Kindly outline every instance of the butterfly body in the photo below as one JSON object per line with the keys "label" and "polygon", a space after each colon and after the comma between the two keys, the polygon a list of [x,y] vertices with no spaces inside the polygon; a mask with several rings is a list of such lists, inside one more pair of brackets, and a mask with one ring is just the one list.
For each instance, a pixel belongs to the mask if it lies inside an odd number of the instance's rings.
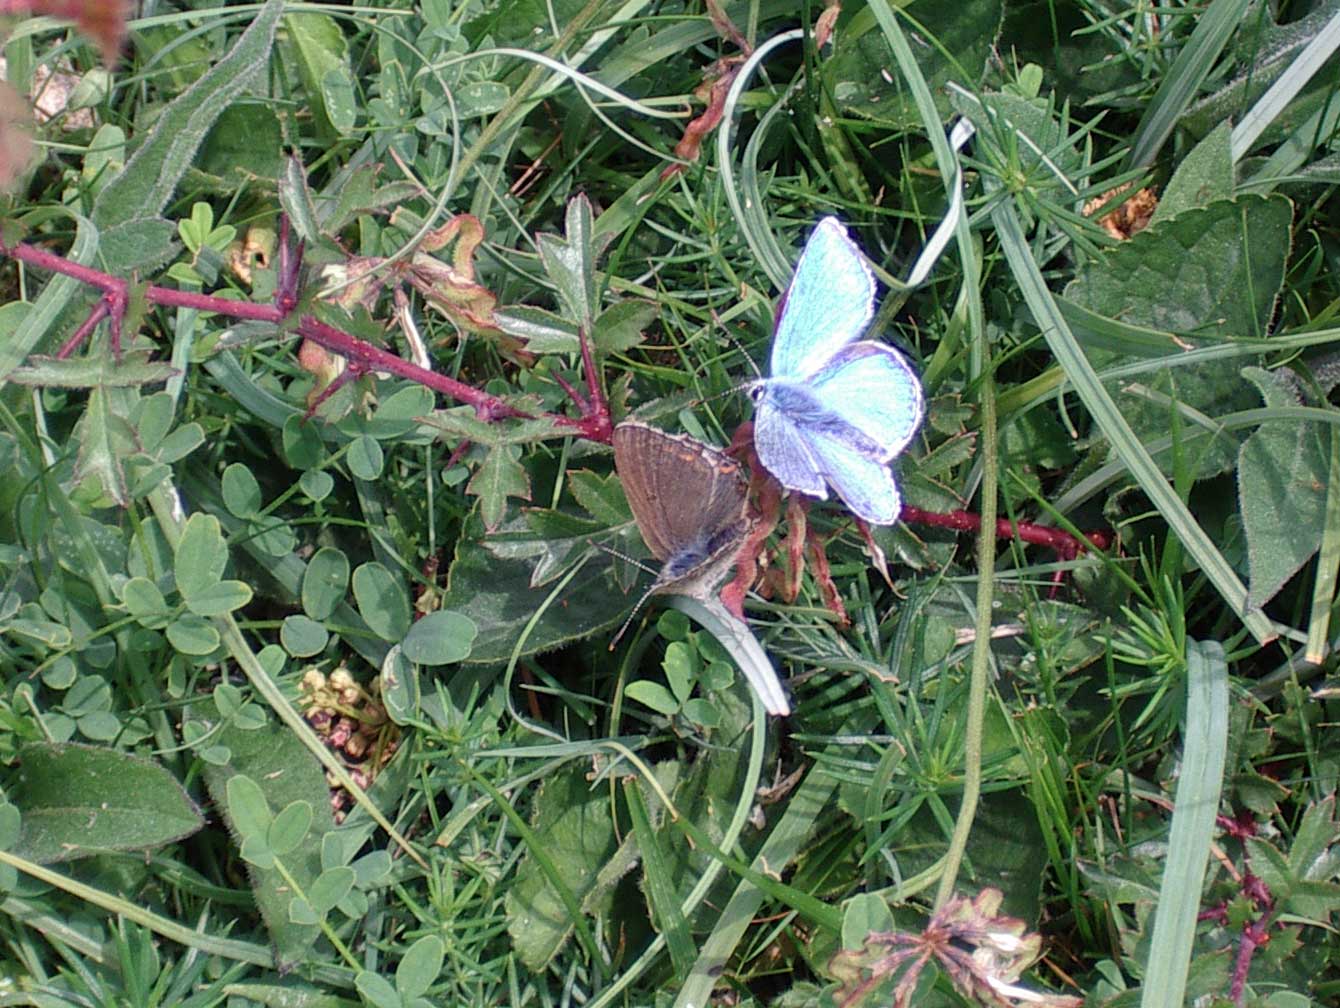
{"label": "butterfly body", "polygon": [[771,360],[771,376],[756,383],[750,393],[756,404],[755,443],[761,463],[786,487],[823,500],[830,486],[855,514],[875,524],[893,524],[902,506],[888,463],[909,444],[923,418],[921,385],[909,363],[898,351],[881,343],[859,339],[873,315],[875,280],[838,219],[830,217],[820,220],[803,251],[781,309]]}

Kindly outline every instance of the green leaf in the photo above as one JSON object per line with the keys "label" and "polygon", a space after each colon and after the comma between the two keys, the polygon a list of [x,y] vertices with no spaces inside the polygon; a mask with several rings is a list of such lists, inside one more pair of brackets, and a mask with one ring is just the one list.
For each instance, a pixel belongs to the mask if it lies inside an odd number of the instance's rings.
{"label": "green leaf", "polygon": [[100,353],[62,359],[40,356],[29,357],[25,366],[15,369],[9,380],[19,385],[57,388],[130,388],[164,382],[178,373],[170,364],[152,359],[152,350],[125,351],[119,361],[111,353]]}
{"label": "green leaf", "polygon": [[350,570],[349,560],[343,552],[332,547],[323,547],[308,561],[302,588],[302,605],[308,616],[317,621],[328,619],[345,596],[349,586]]}
{"label": "green leaf", "polygon": [[183,654],[200,657],[212,654],[219,647],[220,641],[219,633],[212,624],[200,616],[191,613],[187,613],[178,617],[166,628],[165,633],[169,641],[175,649]]}
{"label": "green leaf", "polygon": [[402,999],[412,999],[425,995],[440,973],[443,965],[445,949],[442,940],[435,935],[425,935],[416,941],[406,952],[397,968],[395,985]]}
{"label": "green leaf", "polygon": [[129,505],[130,497],[122,460],[132,449],[129,430],[123,419],[114,412],[109,401],[109,392],[97,386],[90,392],[86,408],[76,427],[76,437],[79,447],[76,462],[76,475],[79,482],[91,478],[111,502],[124,507]]}
{"label": "green leaf", "polygon": [[131,616],[135,618],[141,625],[154,629],[161,629],[168,624],[171,611],[162,593],[153,582],[141,577],[136,577],[128,580],[122,587],[122,600]]}
{"label": "green leaf", "polygon": [[628,684],[625,689],[626,696],[667,717],[675,715],[680,709],[680,701],[662,684],[649,680],[637,680]]}
{"label": "green leaf", "polygon": [[228,553],[218,518],[198,511],[187,519],[174,552],[174,575],[177,586],[184,599],[188,600],[215,587],[221,579],[227,564]]}
{"label": "green leaf", "polygon": [[1232,122],[1225,120],[1183,157],[1161,196],[1157,207],[1150,221],[1150,226],[1155,226],[1185,211],[1205,207],[1216,201],[1232,199],[1235,189],[1236,181],[1231,149]]}
{"label": "green leaf", "polygon": [[197,831],[205,823],[202,815],[172,775],[156,762],[114,750],[84,745],[35,743],[20,749],[19,768],[8,797],[22,814],[21,833],[12,850],[18,856],[40,863],[70,860],[107,851],[147,850],[179,840]]}
{"label": "green leaf", "polygon": [[187,605],[191,612],[203,617],[221,616],[246,606],[252,600],[252,588],[244,582],[236,580],[224,580],[210,587],[197,592],[187,599]]}
{"label": "green leaf", "polygon": [[666,674],[671,690],[681,705],[691,696],[698,666],[697,655],[686,642],[673,642],[668,644],[662,666]]}
{"label": "green leaf", "polygon": [[375,1008],[407,1008],[390,982],[375,973],[368,971],[362,971],[355,976],[355,987],[365,1000]]}
{"label": "green leaf", "polygon": [[283,648],[294,657],[310,657],[321,653],[326,647],[329,640],[329,634],[324,625],[301,614],[291,614],[285,618],[281,626],[280,638]]}
{"label": "green leaf", "polygon": [[[287,805],[275,816],[268,829],[266,835],[268,845],[275,854],[281,858],[297,849],[304,839],[313,822],[313,810],[311,804],[304,800],[295,800]],[[233,780],[247,779],[239,777]]]}
{"label": "green leaf", "polygon": [[172,224],[159,218],[212,125],[228,106],[262,80],[268,66],[276,27],[284,6],[282,0],[267,0],[227,54],[162,110],[121,173],[98,194],[91,217],[102,233],[101,256],[120,274],[154,267],[172,256]]}
{"label": "green leaf", "polygon": [[284,25],[297,56],[298,70],[315,112],[339,135],[346,136],[353,130],[356,120],[356,107],[350,82],[354,75],[350,64],[346,40],[336,20],[327,14],[305,12],[286,15]]}
{"label": "green leaf", "polygon": [[568,473],[568,488],[579,505],[601,524],[608,526],[628,522],[631,514],[621,483],[614,473],[602,477],[588,470],[577,470]]}
{"label": "green leaf", "polygon": [[401,650],[394,650],[381,667],[381,678],[382,684],[381,701],[392,721],[398,724],[408,724],[418,713],[421,696],[416,666],[407,659]]}
{"label": "green leaf", "polygon": [[489,450],[467,486],[467,492],[480,497],[480,513],[488,530],[495,529],[501,524],[506,513],[506,501],[508,497],[516,497],[529,501],[531,492],[529,478],[519,460],[521,452],[519,447],[514,445],[500,445]]}
{"label": "green leaf", "polygon": [[353,573],[352,588],[359,612],[374,634],[387,642],[399,642],[410,629],[411,617],[410,602],[403,583],[390,571],[379,563],[371,562],[360,565]]}
{"label": "green leaf", "polygon": [[596,301],[594,264],[595,252],[592,236],[593,216],[589,201],[582,195],[568,202],[566,218],[566,238],[545,234],[538,235],[540,259],[563,307],[565,317],[577,326],[590,330]]}
{"label": "green leaf", "polygon": [[357,438],[350,444],[346,457],[346,461],[350,471],[356,478],[368,481],[374,481],[381,475],[384,463],[384,453],[378,441],[366,434]]}
{"label": "green leaf", "polygon": [[311,470],[320,464],[326,456],[325,446],[313,422],[300,414],[296,414],[284,420],[282,434],[282,444],[284,456],[289,466],[301,470]]}
{"label": "green leaf", "polygon": [[1223,649],[1217,642],[1188,642],[1188,694],[1183,749],[1168,846],[1145,974],[1142,1007],[1182,1004],[1197,927],[1197,917],[1221,799],[1228,735],[1228,674]]}
{"label": "green leaf", "polygon": [[516,305],[493,313],[493,320],[504,332],[525,339],[528,351],[538,354],[575,353],[579,350],[578,327],[575,323],[547,310],[528,306]]}
{"label": "green leaf", "polygon": [[1281,285],[1291,243],[1292,205],[1282,197],[1244,196],[1234,200],[1219,200],[1202,209],[1187,210],[1155,227],[1149,227],[1091,260],[1066,289],[1068,299],[1101,315],[1160,330],[1223,339],[1265,335]]}
{"label": "green leaf", "polygon": [[626,351],[643,342],[645,331],[659,316],[659,306],[653,302],[642,300],[625,300],[614,304],[602,311],[595,321],[592,339],[598,355],[603,356]]}
{"label": "green leaf", "polygon": [[476,625],[467,617],[451,611],[436,611],[428,614],[414,623],[402,641],[402,652],[409,661],[425,665],[443,665],[463,661],[470,653],[472,643],[477,633]]}
{"label": "green leaf", "polygon": [[[1283,586],[1319,549],[1324,530],[1326,503],[1324,489],[1329,478],[1329,432],[1316,423],[1290,418],[1263,422],[1243,443],[1238,456],[1238,490],[1249,564],[1248,604],[1257,609],[1274,597]],[[1268,408],[1280,408],[1302,404],[1298,382],[1288,371],[1270,372],[1252,366],[1242,373],[1259,388]]]}
{"label": "green leaf", "polygon": [[504,84],[493,81],[476,81],[455,90],[453,94],[458,114],[463,119],[491,115],[502,109],[510,97],[510,91]]}
{"label": "green leaf", "polygon": [[268,832],[274,818],[264,792],[255,780],[245,775],[237,774],[227,782],[226,795],[228,812],[232,826],[243,840],[253,836],[264,837]]}
{"label": "green leaf", "polygon": [[329,473],[323,470],[308,470],[302,474],[299,480],[299,484],[302,491],[312,502],[320,502],[325,500],[330,494],[334,488],[334,480]]}
{"label": "green leaf", "polygon": [[230,513],[239,518],[250,518],[259,514],[263,504],[261,488],[250,468],[240,463],[233,463],[224,470],[221,479],[221,491],[225,505]]}
{"label": "green leaf", "polygon": [[[267,807],[287,808],[294,802],[304,802],[311,810],[314,818],[299,847],[284,857],[284,866],[305,893],[321,873],[320,853],[324,839],[334,828],[329,789],[321,765],[288,728],[270,719],[257,728],[246,731],[230,721],[222,720],[213,702],[204,699],[190,706],[190,721],[204,729],[216,743],[228,750],[229,758],[222,764],[206,764],[203,777],[211,797],[220,808],[234,837],[242,835],[226,800],[231,780],[240,775],[253,781],[263,781]],[[253,893],[281,963],[293,964],[301,958],[321,934],[316,927],[296,925],[288,916],[294,890],[278,871],[256,867],[250,873]]]}
{"label": "green leaf", "polygon": [[[859,9],[836,34],[833,55],[823,62],[824,88],[830,92],[839,111],[866,120],[872,120],[899,130],[925,128],[905,82],[889,71],[895,64],[889,45],[869,10]],[[943,97],[951,80],[970,85],[985,66],[1000,29],[1004,5],[998,0],[967,0],[963,3],[930,5],[917,12],[918,34],[936,41],[918,51],[918,61],[943,115],[948,113],[948,101]],[[961,79],[966,70],[971,80]]]}
{"label": "green leaf", "polygon": [[568,907],[580,903],[593,888],[602,868],[618,847],[607,795],[591,789],[582,767],[571,764],[544,780],[534,800],[533,830],[536,842],[528,847],[517,870],[515,884],[507,891],[505,902],[508,927],[516,953],[530,970],[541,971],[565,943],[574,925]]}
{"label": "green leaf", "polygon": [[241,178],[256,177],[274,183],[283,171],[283,137],[280,123],[270,105],[266,102],[243,99],[232,104],[222,112],[202,145],[196,163],[201,171],[215,177],[225,186],[234,186]]}
{"label": "green leaf", "polygon": [[[617,627],[636,597],[612,578],[613,561],[599,557],[586,562],[571,580],[536,585],[536,557],[542,555],[544,542],[536,543],[527,518],[510,520],[495,537],[486,534],[477,509],[467,520],[457,545],[441,607],[469,617],[480,630],[467,663],[491,664],[508,661],[523,631],[526,635],[520,654],[521,658],[562,646],[601,630]],[[526,548],[512,553],[512,535],[521,538]],[[561,587],[557,605],[550,598]]]}
{"label": "green leaf", "polygon": [[322,872],[308,890],[309,901],[314,912],[320,916],[325,916],[340,903],[351,890],[356,880],[355,872],[351,868],[344,866],[338,866]]}

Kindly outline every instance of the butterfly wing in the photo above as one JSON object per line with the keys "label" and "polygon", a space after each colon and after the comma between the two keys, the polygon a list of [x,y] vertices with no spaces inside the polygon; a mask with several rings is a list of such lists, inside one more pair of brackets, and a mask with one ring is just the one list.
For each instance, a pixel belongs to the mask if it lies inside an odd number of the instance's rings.
{"label": "butterfly wing", "polygon": [[907,447],[922,422],[924,412],[923,395],[919,379],[903,355],[885,344],[863,341],[845,346],[822,371],[811,379],[809,386],[811,394],[824,411],[830,411],[880,446],[883,460],[888,460]]}
{"label": "butterfly wing", "polygon": [[689,437],[671,435],[635,421],[618,424],[613,435],[616,468],[642,537],[654,556],[673,569],[662,573],[678,577],[691,573],[697,558],[704,560],[728,546],[735,527],[743,524],[747,490],[737,462]]}
{"label": "butterfly wing", "polygon": [[789,402],[788,389],[777,384],[763,383],[757,405],[754,430],[754,444],[761,463],[783,486],[822,499],[827,497],[824,479],[819,463],[811,451],[792,411],[788,411]]}
{"label": "butterfly wing", "polygon": [[811,436],[812,447],[825,477],[837,494],[854,514],[873,524],[887,525],[895,523],[901,510],[901,498],[892,474],[885,463],[872,459],[855,450],[843,441],[825,434]]}
{"label": "butterfly wing", "polygon": [[832,216],[819,221],[802,252],[780,310],[771,358],[771,374],[775,377],[801,377],[819,370],[845,345],[859,338],[872,317],[875,282],[859,251],[840,222]]}

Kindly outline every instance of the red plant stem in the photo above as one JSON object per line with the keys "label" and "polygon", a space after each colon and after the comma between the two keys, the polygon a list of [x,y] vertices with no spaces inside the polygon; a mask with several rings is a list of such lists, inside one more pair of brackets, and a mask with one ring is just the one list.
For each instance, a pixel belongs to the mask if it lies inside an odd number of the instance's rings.
{"label": "red plant stem", "polygon": [[[1110,545],[1110,534],[1100,531],[1086,533],[1082,541],[1064,531],[1027,522],[1012,522],[1007,519],[997,519],[995,532],[999,538],[1018,538],[1026,543],[1047,546],[1069,560],[1090,545],[1103,549]],[[904,522],[961,531],[974,532],[981,528],[981,516],[970,512],[958,510],[943,513],[928,511],[908,505],[903,505],[899,518]]]}
{"label": "red plant stem", "polygon": [[[388,372],[419,383],[475,408],[481,419],[490,420],[505,417],[530,417],[500,399],[443,375],[427,370],[352,336],[309,315],[304,315],[296,326],[299,334],[349,361],[371,370]],[[555,417],[556,422],[575,427],[581,422],[565,417]]]}
{"label": "red plant stem", "polygon": [[1269,941],[1268,924],[1266,918],[1262,917],[1245,926],[1241,935],[1235,959],[1230,988],[1230,997],[1234,1004],[1239,1006],[1243,1005],[1247,977],[1255,951]]}
{"label": "red plant stem", "polygon": [[[429,371],[307,315],[299,319],[295,328],[300,335],[362,368],[390,373],[438,391],[459,402],[473,406],[480,418],[489,421],[503,417],[528,418],[532,416],[499,398],[441,374]],[[114,349],[119,351],[119,326],[128,298],[128,282],[24,242],[9,246],[0,241],[0,252],[28,265],[65,275],[104,292],[104,298],[61,349],[62,355],[73,351],[103,318],[111,315]],[[263,304],[156,286],[145,287],[145,303],[169,307],[180,307],[216,313],[226,317],[283,324],[297,300],[292,287],[300,253],[291,259],[281,255],[281,272],[277,304]],[[558,414],[548,416],[556,425],[573,429],[584,438],[609,442],[611,425],[602,396],[599,402],[577,404],[583,415],[578,419]],[[584,356],[593,367],[589,351]]]}

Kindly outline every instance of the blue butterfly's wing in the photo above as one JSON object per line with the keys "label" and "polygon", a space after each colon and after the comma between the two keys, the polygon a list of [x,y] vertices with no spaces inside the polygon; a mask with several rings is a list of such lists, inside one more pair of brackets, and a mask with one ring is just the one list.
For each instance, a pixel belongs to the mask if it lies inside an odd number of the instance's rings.
{"label": "blue butterfly's wing", "polygon": [[[824,412],[830,411],[880,445],[884,462],[902,451],[914,436],[923,418],[923,394],[917,375],[901,353],[883,344],[864,341],[845,346],[821,372],[810,379],[809,388],[814,399]],[[853,448],[861,449],[854,439],[849,439]]]}
{"label": "blue butterfly's wing", "polygon": [[821,369],[843,346],[859,338],[873,316],[874,278],[841,223],[834,216],[820,219],[802,252],[780,311],[771,358],[772,377],[803,377]]}
{"label": "blue butterfly's wing", "polygon": [[796,421],[778,402],[777,389],[764,382],[755,415],[754,438],[755,448],[762,464],[783,486],[821,499],[826,498],[824,479],[819,463],[810,450],[805,437]]}
{"label": "blue butterfly's wing", "polygon": [[814,434],[808,439],[824,476],[837,494],[854,514],[872,524],[887,525],[895,523],[901,510],[901,498],[893,477],[886,464],[863,455],[845,442],[826,434]]}

